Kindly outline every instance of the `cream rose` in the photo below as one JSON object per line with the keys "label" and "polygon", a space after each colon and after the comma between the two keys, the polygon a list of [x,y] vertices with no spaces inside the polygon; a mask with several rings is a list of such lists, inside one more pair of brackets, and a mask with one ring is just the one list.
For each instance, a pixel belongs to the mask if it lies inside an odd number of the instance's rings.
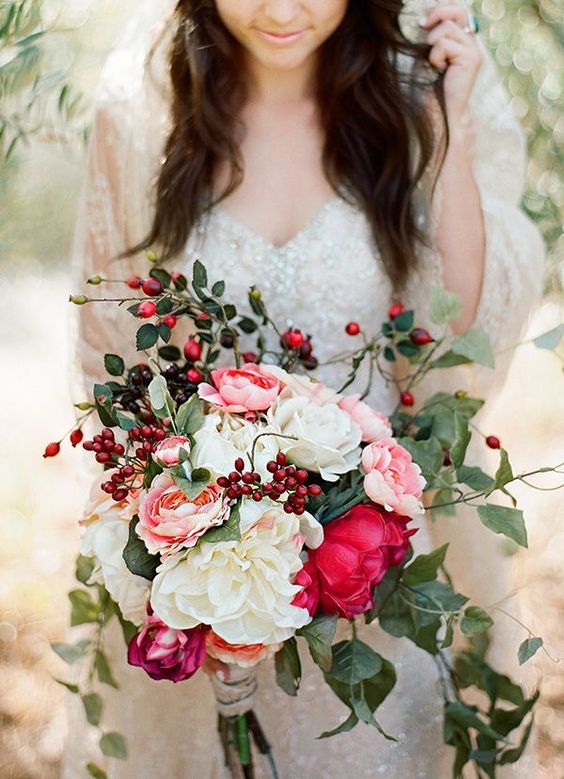
{"label": "cream rose", "polygon": [[327,403],[338,403],[341,396],[331,388],[320,382],[303,375],[289,373],[278,366],[272,365],[264,365],[263,371],[268,372],[275,376],[284,388],[281,394],[283,397],[296,396],[305,397],[319,405],[323,405]]}
{"label": "cream rose", "polygon": [[211,626],[215,633],[230,644],[272,644],[286,640],[312,619],[307,610],[292,605],[292,600],[302,588],[292,582],[302,565],[300,554],[305,540],[311,548],[317,547],[323,540],[322,526],[307,512],[300,517],[285,513],[281,506],[266,499],[258,503],[245,499],[241,505],[240,539],[211,543],[202,542],[180,559],[170,558],[161,565],[152,586],[151,603],[156,615],[171,627],[179,629],[192,628],[201,623]]}
{"label": "cream rose", "polygon": [[268,415],[269,422],[280,429],[284,435],[295,436],[296,440],[282,440],[281,449],[295,465],[319,473],[326,481],[336,481],[338,476],[353,469],[358,465],[360,458],[361,429],[352,419],[350,415],[333,403],[318,405],[304,397],[295,397],[280,400]]}

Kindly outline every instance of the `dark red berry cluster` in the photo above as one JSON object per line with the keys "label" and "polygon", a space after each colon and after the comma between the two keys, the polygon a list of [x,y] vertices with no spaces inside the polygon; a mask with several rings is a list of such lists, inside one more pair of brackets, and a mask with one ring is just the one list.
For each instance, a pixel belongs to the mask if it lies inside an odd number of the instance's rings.
{"label": "dark red berry cluster", "polygon": [[245,471],[244,459],[238,458],[235,462],[235,470],[226,477],[220,477],[217,481],[218,485],[226,489],[229,499],[236,499],[242,496],[247,496],[258,502],[266,496],[278,502],[285,493],[286,497],[283,503],[284,509],[287,513],[304,514],[309,497],[318,497],[322,491],[318,484],[306,485],[309,475],[305,469],[298,469],[293,465],[288,465],[286,455],[279,453],[275,459],[267,463],[267,469],[272,475],[272,481],[263,483],[260,474],[252,471]]}
{"label": "dark red berry cluster", "polygon": [[130,430],[128,435],[130,439],[138,444],[135,453],[138,459],[142,461],[146,461],[150,453],[154,452],[159,442],[163,440],[166,436],[166,431],[162,428],[150,425],[146,425],[142,427],[135,427]]}
{"label": "dark red berry cluster", "polygon": [[291,328],[282,333],[280,340],[280,345],[286,350],[295,353],[300,361],[307,370],[314,370],[318,365],[318,360],[313,354],[313,347],[310,335],[305,336],[302,331],[296,328]]}
{"label": "dark red berry cluster", "polygon": [[100,463],[106,465],[110,465],[115,462],[115,459],[124,455],[125,451],[123,444],[116,443],[114,433],[110,428],[104,428],[99,435],[95,435],[93,439],[84,441],[83,448],[87,451],[93,451],[95,454],[95,459]]}
{"label": "dark red berry cluster", "polygon": [[128,496],[131,486],[126,484],[126,480],[129,479],[135,475],[135,468],[131,465],[125,465],[114,473],[112,475],[110,480],[102,484],[101,487],[103,491],[109,494],[118,502],[123,500]]}

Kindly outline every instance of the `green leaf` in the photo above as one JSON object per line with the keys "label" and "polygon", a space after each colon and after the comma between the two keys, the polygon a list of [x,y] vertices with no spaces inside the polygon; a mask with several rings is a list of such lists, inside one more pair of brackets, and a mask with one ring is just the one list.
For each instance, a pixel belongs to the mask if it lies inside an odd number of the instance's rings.
{"label": "green leaf", "polygon": [[410,310],[409,311],[405,311],[396,316],[393,321],[393,326],[397,332],[407,332],[412,329],[414,322],[414,312]]}
{"label": "green leaf", "polygon": [[543,639],[539,637],[532,637],[523,641],[519,647],[518,656],[519,664],[522,665],[532,658],[543,645]]}
{"label": "green leaf", "polygon": [[515,478],[508,458],[508,454],[506,450],[502,448],[500,451],[500,463],[493,483],[488,490],[487,495],[491,494],[495,490],[503,488]]}
{"label": "green leaf", "polygon": [[192,395],[190,399],[180,406],[176,414],[175,422],[179,433],[186,435],[193,435],[203,426],[205,419],[202,402],[197,395]]}
{"label": "green leaf", "polygon": [[135,419],[131,417],[125,415],[118,411],[116,411],[115,414],[116,419],[120,428],[126,431],[129,431],[138,424]]}
{"label": "green leaf", "polygon": [[419,353],[420,347],[419,347],[408,340],[401,340],[396,346],[398,352],[402,355],[406,357],[412,357]]}
{"label": "green leaf", "polygon": [[331,646],[336,630],[337,620],[337,616],[320,616],[315,618],[307,625],[297,631],[297,634],[305,638],[308,644],[311,656],[314,661],[323,671],[328,672],[332,664],[332,653]]}
{"label": "green leaf", "polygon": [[51,643],[51,647],[56,654],[67,664],[71,665],[81,658],[91,644],[91,640],[87,639],[83,639],[74,644],[58,643]]}
{"label": "green leaf", "polygon": [[479,330],[471,330],[453,340],[452,351],[467,358],[473,362],[480,364],[493,369],[495,366],[495,361],[489,337],[486,332]]}
{"label": "green leaf", "polygon": [[553,351],[559,346],[560,342],[564,336],[564,324],[559,324],[558,326],[540,335],[533,339],[533,343],[539,348]]}
{"label": "green leaf", "polygon": [[402,566],[391,566],[380,583],[373,589],[373,599],[374,605],[372,609],[365,613],[365,619],[368,624],[380,615],[391,597],[396,591],[403,572]]}
{"label": "green leaf", "polygon": [[95,666],[100,682],[119,689],[119,685],[115,680],[112,674],[106,657],[102,650],[97,649],[95,655]]}
{"label": "green leaf", "polygon": [[250,334],[254,333],[257,329],[257,325],[256,322],[248,317],[242,317],[237,324],[237,326],[243,333]]}
{"label": "green leaf", "polygon": [[457,471],[457,478],[459,482],[465,484],[475,490],[481,491],[489,489],[493,483],[494,480],[487,474],[477,467],[462,465]]}
{"label": "green leaf", "polygon": [[123,735],[117,732],[110,732],[103,735],[99,743],[100,748],[103,754],[107,756],[122,760],[126,760],[128,755],[127,744]]}
{"label": "green leaf", "polygon": [[398,439],[398,443],[406,449],[411,455],[413,459],[421,468],[424,478],[429,482],[433,480],[442,467],[444,458],[444,453],[441,444],[437,438],[432,438],[422,441],[415,441],[411,438],[407,437],[402,437]]}
{"label": "green leaf", "polygon": [[184,469],[181,465],[168,470],[175,483],[179,488],[187,497],[191,501],[198,497],[208,485],[211,479],[211,474],[207,469],[201,468],[193,471],[190,479],[186,478]]}
{"label": "green leaf", "polygon": [[485,722],[479,718],[476,707],[467,705],[461,701],[455,701],[457,702],[447,703],[444,708],[445,718],[465,728],[472,728],[485,735],[497,740],[506,741],[505,737],[493,729]]}
{"label": "green leaf", "polygon": [[171,283],[171,275],[167,271],[162,268],[158,268],[154,267],[156,268],[152,268],[149,275],[154,278],[160,281],[162,285],[165,289],[169,287]]}
{"label": "green leaf", "polygon": [[276,677],[277,683],[284,692],[291,696],[296,696],[300,685],[301,677],[301,666],[296,639],[292,637],[284,642],[283,647],[275,654],[275,661]]}
{"label": "green leaf", "polygon": [[386,733],[380,724],[375,718],[363,696],[358,698],[354,697],[350,699],[353,711],[360,721],[361,721],[376,728],[387,740],[394,741],[398,740]]}
{"label": "green leaf", "polygon": [[95,764],[90,761],[86,766],[88,773],[95,779],[107,779],[107,773],[102,769]]}
{"label": "green leaf", "polygon": [[99,725],[103,707],[103,701],[99,694],[95,693],[90,693],[82,696],[82,699],[88,723],[95,726]]}
{"label": "green leaf", "polygon": [[522,511],[517,509],[492,504],[478,505],[478,514],[480,519],[484,525],[495,533],[504,535],[514,541],[521,546],[527,547],[527,532]]}
{"label": "green leaf", "polygon": [[113,354],[105,354],[104,358],[104,362],[105,368],[108,373],[113,376],[121,376],[125,369],[125,365],[123,359],[119,355]]}
{"label": "green leaf", "polygon": [[154,346],[157,342],[159,335],[158,329],[154,324],[146,323],[139,328],[136,335],[136,347],[138,351],[146,350]]}
{"label": "green leaf", "polygon": [[208,281],[207,272],[205,266],[199,260],[195,260],[193,267],[193,280],[192,282],[195,287],[201,287],[199,288],[207,287]]}
{"label": "green leaf", "polygon": [[494,623],[491,617],[481,608],[477,606],[470,606],[465,609],[463,617],[460,624],[461,629],[464,634],[468,636],[472,636],[486,631],[491,628]]}
{"label": "green leaf", "polygon": [[439,490],[434,494],[431,505],[431,514],[434,519],[437,516],[456,516],[456,509],[455,505],[444,505],[451,503],[454,498],[454,494],[452,488],[444,488]]}
{"label": "green leaf", "polygon": [[240,529],[240,511],[239,506],[237,503],[231,510],[228,520],[222,526],[210,528],[202,535],[199,541],[201,543],[214,543],[232,540],[237,540],[241,538]]}
{"label": "green leaf", "polygon": [[353,639],[340,642],[332,647],[333,661],[328,675],[350,686],[375,675],[379,672],[382,666],[382,659],[365,643],[357,639]]}
{"label": "green leaf", "polygon": [[446,583],[435,580],[420,583],[413,588],[410,593],[414,598],[415,602],[421,607],[429,609],[437,609],[447,613],[454,612],[458,612],[461,608],[469,599],[465,596],[456,592]]}
{"label": "green leaf", "polygon": [[471,360],[450,350],[449,350],[433,361],[432,364],[433,369],[449,368],[470,363]]}
{"label": "green leaf", "polygon": [[512,764],[518,761],[521,757],[528,742],[534,721],[532,717],[524,732],[519,746],[515,748],[506,750],[501,753],[499,760],[500,765]]}
{"label": "green leaf", "polygon": [[75,578],[81,583],[86,585],[89,580],[96,565],[96,560],[92,557],[81,555],[79,555],[76,560],[75,569]]}
{"label": "green leaf", "polygon": [[64,680],[54,678],[55,682],[63,686],[73,694],[79,694],[79,686],[76,684],[70,683]]}
{"label": "green leaf", "polygon": [[439,569],[445,560],[448,544],[444,545],[434,550],[428,554],[420,554],[405,570],[402,577],[402,582],[407,585],[413,585],[429,581],[436,579]]}
{"label": "green leaf", "polygon": [[74,626],[86,623],[92,623],[98,621],[99,607],[92,599],[90,593],[80,589],[76,589],[69,592],[68,596],[71,603],[71,626]]}
{"label": "green leaf", "polygon": [[172,335],[172,331],[169,325],[162,321],[158,326],[158,333],[161,339],[167,344],[170,340]]}
{"label": "green leaf", "polygon": [[168,297],[162,297],[157,303],[157,313],[161,316],[165,315],[171,312],[174,308],[174,304],[172,300]]}
{"label": "green leaf", "polygon": [[225,290],[225,282],[221,280],[214,283],[211,290],[213,296],[220,297],[224,294]]}
{"label": "green leaf", "polygon": [[156,416],[160,418],[170,417],[174,414],[175,404],[168,390],[166,379],[161,374],[157,374],[151,381],[148,388],[150,401],[152,409]]}
{"label": "green leaf", "polygon": [[365,699],[371,711],[375,711],[391,692],[396,683],[396,672],[392,663],[381,656],[381,668],[377,675],[363,681],[363,689]]}
{"label": "green leaf", "polygon": [[434,284],[431,289],[430,302],[430,315],[432,322],[438,325],[443,325],[451,321],[458,319],[462,312],[462,305],[458,296]]}
{"label": "green leaf", "polygon": [[392,348],[387,346],[386,346],[383,353],[386,360],[390,362],[394,362],[396,361],[396,357],[394,352]]}
{"label": "green leaf", "polygon": [[139,517],[135,515],[129,524],[129,534],[128,541],[123,551],[122,555],[127,567],[131,573],[141,576],[151,581],[155,578],[157,569],[160,563],[160,559],[158,555],[154,555],[149,553],[143,541],[138,535],[136,531],[136,527],[139,521]]}
{"label": "green leaf", "polygon": [[175,362],[181,359],[181,353],[179,348],[173,345],[167,345],[159,348],[158,351],[160,357],[164,360],[171,362]]}
{"label": "green leaf", "polygon": [[455,434],[455,440],[450,452],[453,465],[456,469],[463,465],[468,445],[471,438],[467,419],[455,410],[454,414]]}
{"label": "green leaf", "polygon": [[327,738],[337,735],[341,733],[348,732],[358,724],[358,718],[355,713],[351,711],[351,713],[347,719],[338,726],[332,730],[323,732],[318,738],[320,739]]}

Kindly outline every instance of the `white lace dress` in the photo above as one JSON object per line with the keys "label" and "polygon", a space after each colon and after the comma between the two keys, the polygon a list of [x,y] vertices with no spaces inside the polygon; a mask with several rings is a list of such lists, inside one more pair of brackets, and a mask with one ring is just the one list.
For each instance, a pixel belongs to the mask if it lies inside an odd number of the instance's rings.
{"label": "white lace dress", "polygon": [[[301,231],[283,246],[275,246],[234,219],[221,207],[216,207],[192,233],[177,269],[187,272],[195,257],[202,259],[213,279],[225,279],[229,298],[244,308],[248,286],[258,282],[272,317],[282,324],[291,323],[314,335],[319,360],[351,346],[342,326],[353,318],[368,332],[378,329],[390,303],[390,287],[370,239],[367,220],[361,211],[336,194]],[[282,779],[339,779],[343,776],[436,779],[449,776],[453,753],[442,744],[441,702],[433,658],[404,639],[392,639],[375,624],[360,629],[360,636],[397,666],[398,684],[378,712],[379,721],[399,740],[395,744],[384,740],[376,731],[362,724],[349,733],[326,740],[316,738],[345,719],[348,711],[334,696],[304,651],[302,687],[297,698],[289,698],[276,686],[272,661],[260,666],[256,708],[274,748]],[[108,260],[126,241],[141,238],[150,214],[149,187],[166,127],[166,113],[161,105],[161,128],[154,122],[157,93],[148,84],[139,56],[139,29],[151,32],[147,21],[131,35],[109,61],[102,80],[89,153],[88,173],[76,230],[74,260],[77,281],[107,270]],[[519,209],[524,173],[524,142],[491,61],[485,61],[472,102],[477,129],[475,167],[485,217],[487,252],[484,286],[475,325],[487,328],[497,350],[516,341],[541,288],[544,247],[537,231]],[[128,762],[108,761],[108,776],[142,779],[210,779],[223,776],[223,763],[217,740],[215,707],[211,687],[204,673],[182,684],[151,681],[141,670],[126,666],[124,641],[116,629],[110,629],[106,649],[121,691],[105,688],[104,728],[121,731],[128,737],[130,756]],[[486,604],[507,593],[504,571],[498,551],[498,538],[465,516],[432,524],[424,519],[414,541],[416,550],[426,550],[447,539],[452,542],[449,569],[455,571],[458,589]],[[88,305],[82,309],[76,338],[80,370],[87,383],[103,377],[102,356],[106,350],[129,354],[134,324],[126,313]],[[64,775],[69,779],[84,776],[84,762],[95,753],[78,707],[71,717]],[[441,388],[462,386],[483,396],[498,388],[507,366],[501,363],[496,373],[464,367],[441,377]],[[423,252],[423,269],[411,284],[405,300],[419,310],[418,320],[425,323],[429,287],[441,278],[441,258],[433,252]],[[496,657],[512,673],[516,645],[508,630],[498,632]],[[393,390],[376,379],[369,402],[384,411],[391,411],[397,401]],[[322,370],[321,377],[336,387],[342,376],[335,368]],[[109,275],[116,279],[130,271],[130,263],[118,263]],[[529,765],[521,764],[514,776],[536,776],[531,757]],[[259,757],[258,776],[263,775]]]}

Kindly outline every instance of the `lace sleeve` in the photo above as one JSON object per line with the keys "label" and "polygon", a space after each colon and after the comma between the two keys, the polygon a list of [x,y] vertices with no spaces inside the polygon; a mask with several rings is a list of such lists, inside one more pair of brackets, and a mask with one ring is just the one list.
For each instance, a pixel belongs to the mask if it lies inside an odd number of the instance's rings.
{"label": "lace sleeve", "polygon": [[[480,194],[485,230],[485,263],[481,294],[472,328],[481,328],[488,332],[495,352],[500,354],[496,359],[496,371],[474,366],[453,370],[432,372],[427,381],[425,395],[448,384],[463,386],[475,394],[484,398],[499,388],[506,376],[512,351],[503,351],[519,341],[529,316],[541,298],[545,258],[545,247],[538,229],[520,208],[525,181],[526,161],[526,146],[523,133],[510,107],[508,96],[491,55],[484,48],[484,60],[475,83],[471,99],[471,110],[474,122],[474,175]],[[422,269],[411,282],[406,298],[432,330],[428,316],[429,293],[431,284],[443,285],[443,266],[439,251],[423,250]],[[430,217],[430,233],[433,238],[436,233],[442,195],[438,185],[433,202]]]}

